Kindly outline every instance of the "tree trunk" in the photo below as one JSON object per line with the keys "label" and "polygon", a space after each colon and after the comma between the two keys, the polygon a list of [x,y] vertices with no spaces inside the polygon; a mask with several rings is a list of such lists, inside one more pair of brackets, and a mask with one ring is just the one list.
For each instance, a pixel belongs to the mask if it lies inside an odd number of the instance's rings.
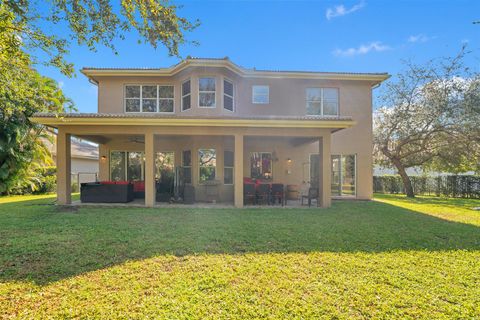
{"label": "tree trunk", "polygon": [[398,172],[402,179],[404,185],[406,196],[410,198],[414,198],[415,197],[410,177],[407,174],[404,166],[398,160],[396,161],[394,160],[393,162],[398,171]]}

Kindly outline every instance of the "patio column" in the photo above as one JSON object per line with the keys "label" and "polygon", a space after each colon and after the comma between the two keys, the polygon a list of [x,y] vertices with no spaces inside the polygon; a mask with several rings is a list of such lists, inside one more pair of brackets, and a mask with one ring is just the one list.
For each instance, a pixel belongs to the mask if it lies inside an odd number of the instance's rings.
{"label": "patio column", "polygon": [[236,134],[234,141],[235,146],[234,157],[234,203],[235,207],[239,208],[243,208],[244,203],[243,202],[244,195],[243,194],[243,164],[244,140],[244,136],[240,134]]}
{"label": "patio column", "polygon": [[63,128],[59,127],[57,135],[57,154],[56,158],[57,172],[57,204],[64,205],[71,204],[71,135],[65,132]]}
{"label": "patio column", "polygon": [[331,153],[330,149],[331,139],[331,134],[329,133],[319,138],[319,177],[318,181],[319,185],[318,191],[319,189],[317,204],[318,207],[326,208],[331,206]]}
{"label": "patio column", "polygon": [[146,133],[145,136],[145,205],[148,207],[154,207],[156,202],[155,195],[156,191],[155,184],[155,167],[154,162],[155,164],[154,153],[154,133]]}

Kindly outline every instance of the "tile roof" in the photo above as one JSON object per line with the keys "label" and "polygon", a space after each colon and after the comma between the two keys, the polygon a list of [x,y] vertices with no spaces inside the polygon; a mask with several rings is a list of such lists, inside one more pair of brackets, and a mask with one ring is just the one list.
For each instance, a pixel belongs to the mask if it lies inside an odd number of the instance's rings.
{"label": "tile roof", "polygon": [[209,63],[222,62],[226,65],[229,65],[242,72],[247,73],[276,73],[306,75],[323,75],[354,76],[378,76],[388,78],[389,74],[385,72],[338,72],[294,70],[280,70],[268,69],[246,68],[239,65],[231,61],[228,57],[218,58],[210,58],[194,57],[188,56],[187,58],[169,67],[160,68],[146,67],[131,68],[129,67],[124,68],[112,67],[85,67],[81,69],[88,73],[88,71],[158,71],[165,72],[174,70],[182,65],[186,65],[190,63],[200,63],[204,62],[207,64]]}
{"label": "tile roof", "polygon": [[[74,138],[71,141],[71,154],[72,158],[94,159],[92,160],[98,159],[99,155],[98,146],[93,145],[85,141]],[[56,148],[55,144],[56,140],[56,133],[51,133],[54,137],[54,143],[53,143],[47,139],[42,139],[43,144],[46,146],[53,155],[56,155]]]}

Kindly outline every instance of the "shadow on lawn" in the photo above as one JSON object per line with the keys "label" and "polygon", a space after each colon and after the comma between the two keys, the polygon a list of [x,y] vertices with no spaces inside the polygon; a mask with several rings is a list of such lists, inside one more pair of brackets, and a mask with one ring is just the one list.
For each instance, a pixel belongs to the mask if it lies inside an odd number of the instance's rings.
{"label": "shadow on lawn", "polygon": [[376,198],[387,200],[395,200],[393,201],[409,204],[420,204],[433,205],[452,208],[458,207],[462,207],[470,209],[474,207],[480,206],[480,199],[472,198],[454,198],[431,196],[417,196],[414,198],[407,198],[406,196],[402,196],[389,194],[375,194]]}
{"label": "shadow on lawn", "polygon": [[292,209],[201,209],[83,208],[77,213],[58,213],[53,206],[42,205],[49,200],[39,200],[23,203],[0,204],[0,281],[31,280],[41,285],[68,277],[122,263],[131,259],[139,259],[168,254],[179,256],[195,254],[225,254],[308,252],[385,252],[397,250],[423,250],[432,251],[462,249],[467,250],[480,250],[480,229],[476,226],[443,220],[432,216],[380,202],[362,202],[338,201],[329,209],[296,210]]}

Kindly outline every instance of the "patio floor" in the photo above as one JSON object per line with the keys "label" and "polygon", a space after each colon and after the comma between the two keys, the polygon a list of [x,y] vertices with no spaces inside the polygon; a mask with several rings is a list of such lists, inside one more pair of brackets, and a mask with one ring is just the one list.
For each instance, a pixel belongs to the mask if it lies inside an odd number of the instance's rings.
{"label": "patio floor", "polygon": [[[198,202],[193,204],[173,203],[157,202],[155,207],[162,208],[219,208],[217,209],[235,208],[233,204],[227,203],[216,203]],[[132,201],[127,203],[83,203],[79,200],[73,201],[72,202],[71,206],[80,207],[145,207],[144,199],[136,199]],[[245,208],[309,208],[307,204],[302,206],[300,200],[288,200],[287,204],[283,207],[278,204],[274,205],[245,205]],[[316,207],[316,201],[312,201],[312,207]]]}

